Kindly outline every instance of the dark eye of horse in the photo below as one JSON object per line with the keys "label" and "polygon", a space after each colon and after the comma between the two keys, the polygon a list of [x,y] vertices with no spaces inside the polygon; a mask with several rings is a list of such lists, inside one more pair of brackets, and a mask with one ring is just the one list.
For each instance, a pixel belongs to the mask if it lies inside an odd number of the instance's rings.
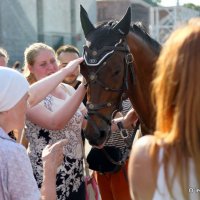
{"label": "dark eye of horse", "polygon": [[120,72],[120,70],[116,70],[113,74],[112,76],[115,76],[119,74]]}

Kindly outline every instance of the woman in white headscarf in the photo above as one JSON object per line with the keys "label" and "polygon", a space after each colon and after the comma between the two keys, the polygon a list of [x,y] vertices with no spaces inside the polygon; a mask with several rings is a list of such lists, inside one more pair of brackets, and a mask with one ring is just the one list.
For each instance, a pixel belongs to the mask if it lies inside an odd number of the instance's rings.
{"label": "woman in white headscarf", "polygon": [[[14,129],[20,129],[24,127],[25,117],[27,106],[30,107],[34,106],[47,96],[49,92],[57,86],[67,75],[71,75],[76,69],[78,65],[83,59],[81,58],[69,63],[67,67],[30,86],[29,89],[29,84],[22,74],[14,70],[7,68],[0,68],[0,82],[1,80],[0,89],[0,164],[0,199],[3,200],[38,200],[40,196],[39,190],[35,181],[31,165],[25,149],[22,145],[18,144],[8,136],[8,133]],[[44,194],[43,199],[55,199],[55,185],[56,169],[61,163],[63,156],[62,149],[63,145],[66,145],[66,141],[62,141],[49,147],[47,147],[43,153],[43,158],[44,176],[43,180],[45,184],[43,183],[42,193]],[[51,161],[51,165],[47,164]],[[47,181],[51,180],[51,182]]]}

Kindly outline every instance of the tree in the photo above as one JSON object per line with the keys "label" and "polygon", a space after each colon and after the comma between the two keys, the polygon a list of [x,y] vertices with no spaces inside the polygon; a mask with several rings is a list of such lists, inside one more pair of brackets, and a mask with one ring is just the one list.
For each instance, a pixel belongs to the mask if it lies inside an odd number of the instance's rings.
{"label": "tree", "polygon": [[159,3],[161,3],[161,0],[143,0],[146,2],[152,5],[153,6],[158,6]]}
{"label": "tree", "polygon": [[192,3],[189,3],[182,5],[187,8],[194,9],[192,10],[200,11],[200,6],[198,6]]}

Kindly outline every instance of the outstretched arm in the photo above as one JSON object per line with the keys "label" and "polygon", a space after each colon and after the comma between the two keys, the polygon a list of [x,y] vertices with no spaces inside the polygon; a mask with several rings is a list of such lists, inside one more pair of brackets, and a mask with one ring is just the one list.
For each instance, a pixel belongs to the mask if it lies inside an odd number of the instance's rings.
{"label": "outstretched arm", "polygon": [[52,90],[56,88],[59,83],[62,82],[65,77],[73,74],[79,66],[79,65],[83,60],[83,58],[82,57],[69,62],[68,65],[64,68],[63,68],[55,73],[43,79],[38,81],[30,86],[29,95],[30,95],[28,101],[30,107],[31,107],[37,104],[49,94]]}

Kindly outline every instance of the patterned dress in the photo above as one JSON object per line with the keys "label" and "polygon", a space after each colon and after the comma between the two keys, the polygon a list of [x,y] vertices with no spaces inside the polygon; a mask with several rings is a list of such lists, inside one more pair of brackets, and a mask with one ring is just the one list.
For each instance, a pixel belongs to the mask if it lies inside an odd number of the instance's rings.
{"label": "patterned dress", "polygon": [[[26,123],[27,128],[25,132],[26,132],[26,136],[29,142],[28,153],[32,164],[34,175],[38,185],[40,189],[41,187],[43,170],[42,169],[42,161],[41,159],[42,151],[47,144],[52,144],[59,140],[67,138],[68,142],[64,149],[64,161],[62,165],[58,169],[56,185],[57,185],[57,199],[60,200],[71,199],[69,200],[85,199],[85,189],[83,173],[82,150],[81,128],[83,119],[82,113],[78,110],[66,125],[64,129],[56,131],[54,130],[49,130],[42,128],[35,124],[27,120]],[[59,99],[49,94],[42,103],[48,110],[53,111],[57,108],[62,104],[64,100]]]}

